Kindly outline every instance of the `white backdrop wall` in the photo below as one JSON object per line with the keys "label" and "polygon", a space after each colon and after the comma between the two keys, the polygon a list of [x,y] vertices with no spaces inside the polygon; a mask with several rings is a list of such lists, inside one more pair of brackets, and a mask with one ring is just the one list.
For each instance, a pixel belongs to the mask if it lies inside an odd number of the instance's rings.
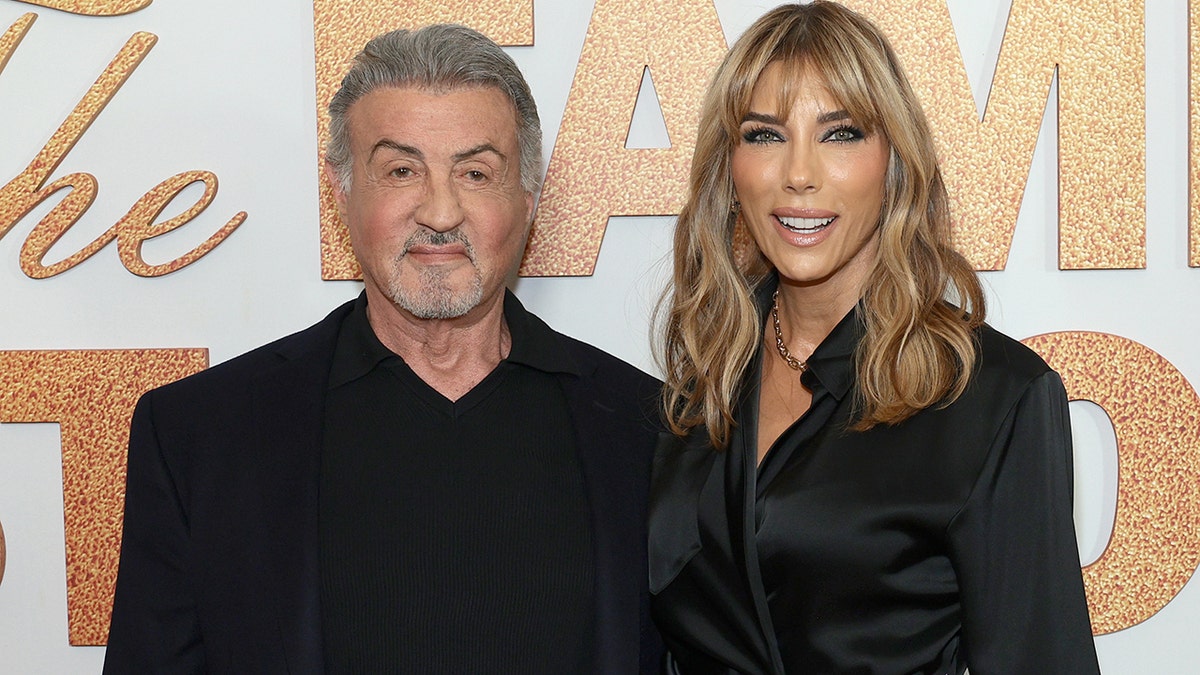
{"label": "white backdrop wall", "polygon": [[[177,272],[154,278],[136,277],[123,267],[112,244],[63,275],[31,280],[17,265],[23,240],[58,199],[47,200],[0,239],[0,351],[204,347],[214,364],[313,322],[360,290],[360,283],[321,281],[312,5],[284,0],[181,2],[158,0],[143,10],[119,17],[85,17],[13,0],[0,0],[0,32],[31,11],[39,17],[0,74],[0,185],[22,172],[129,37],[140,30],[156,34],[158,42],[51,177],[90,172],[99,183],[98,196],[79,222],[52,248],[47,263],[66,258],[113,225],[145,192],[169,176],[198,168],[218,175],[220,188],[210,208],[182,229],[146,243],[143,254],[150,263],[164,263],[194,248],[240,210],[247,221],[213,252]],[[1200,381],[1200,357],[1194,338],[1200,328],[1200,270],[1187,267],[1188,141],[1188,6],[1184,0],[1146,2],[1146,120],[1129,126],[1125,141],[1146,151],[1146,269],[1059,271],[1057,259],[1058,183],[1055,92],[1051,91],[1006,270],[984,274],[993,325],[1018,338],[1060,330],[1109,332],[1152,347],[1194,383]],[[8,555],[0,586],[0,672],[99,672],[104,647],[72,647],[68,642],[60,437],[54,424],[4,424],[0,426],[0,521]],[[668,270],[669,217],[624,217],[611,220],[592,277],[521,278],[514,287],[523,301],[553,326],[655,372],[649,341],[649,314]],[[508,49],[528,76],[540,107],[549,161],[594,5],[586,0],[535,1],[535,45]],[[1200,591],[1193,581],[1150,620],[1096,639],[1103,671],[1110,674],[1194,673],[1200,660]],[[1115,501],[1117,462],[1112,426],[1095,404],[1071,404],[1076,441],[1076,516],[1084,562],[1098,558],[1107,544]],[[983,108],[1011,3],[1000,0],[948,0],[977,103]],[[668,143],[655,98],[642,92],[631,130],[631,146]],[[775,2],[715,0],[716,9],[729,41]],[[194,185],[178,201],[186,206],[199,196]]]}

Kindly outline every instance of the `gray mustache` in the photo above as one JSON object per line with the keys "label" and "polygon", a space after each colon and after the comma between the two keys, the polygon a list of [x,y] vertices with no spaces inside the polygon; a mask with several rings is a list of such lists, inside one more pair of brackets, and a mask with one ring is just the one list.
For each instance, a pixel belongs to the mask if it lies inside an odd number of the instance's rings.
{"label": "gray mustache", "polygon": [[461,243],[465,249],[468,257],[472,262],[476,261],[475,251],[470,241],[462,231],[456,228],[445,232],[434,231],[422,228],[413,233],[405,242],[402,255],[407,254],[411,248],[422,245],[437,246],[442,246],[453,243]]}

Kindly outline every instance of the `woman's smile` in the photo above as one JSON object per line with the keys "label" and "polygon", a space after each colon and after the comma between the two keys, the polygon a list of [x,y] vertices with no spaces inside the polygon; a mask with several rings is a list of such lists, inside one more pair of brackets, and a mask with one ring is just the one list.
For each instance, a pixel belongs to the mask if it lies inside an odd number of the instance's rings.
{"label": "woman's smile", "polygon": [[[767,67],[756,84],[732,154],[732,176],[744,223],[761,251],[784,281],[809,286],[818,285],[845,296],[852,306],[875,263],[878,226],[891,147],[882,133],[867,131],[832,97],[822,77],[806,71],[797,79],[777,62]],[[780,92],[791,90],[790,104],[780,106]]]}

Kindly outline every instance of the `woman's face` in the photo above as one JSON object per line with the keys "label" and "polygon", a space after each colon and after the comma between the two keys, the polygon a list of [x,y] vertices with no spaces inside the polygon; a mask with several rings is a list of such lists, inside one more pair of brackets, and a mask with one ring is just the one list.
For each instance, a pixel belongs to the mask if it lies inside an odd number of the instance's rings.
{"label": "woman's face", "polygon": [[777,92],[781,90],[783,68],[777,62],[766,67],[753,89],[749,112],[742,121],[732,156],[732,178],[744,221],[761,251],[788,285],[822,286],[841,294],[857,296],[875,263],[878,244],[877,230],[889,157],[889,144],[880,132],[868,134],[835,101],[818,75],[805,76],[797,85],[787,120],[780,117]]}

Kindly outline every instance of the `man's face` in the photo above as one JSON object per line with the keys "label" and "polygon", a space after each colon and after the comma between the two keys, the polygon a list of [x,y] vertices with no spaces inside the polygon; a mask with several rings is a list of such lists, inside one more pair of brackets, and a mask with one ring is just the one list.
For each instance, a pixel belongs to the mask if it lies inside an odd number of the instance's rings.
{"label": "man's face", "polygon": [[353,250],[362,268],[368,296],[381,295],[418,319],[445,319],[464,315],[477,307],[492,308],[523,252],[532,214],[534,196],[521,188],[516,110],[504,94],[494,87],[467,88],[436,93],[421,88],[378,88],[359,99],[348,110],[353,183],[343,191],[327,167],[341,215],[348,227]]}

